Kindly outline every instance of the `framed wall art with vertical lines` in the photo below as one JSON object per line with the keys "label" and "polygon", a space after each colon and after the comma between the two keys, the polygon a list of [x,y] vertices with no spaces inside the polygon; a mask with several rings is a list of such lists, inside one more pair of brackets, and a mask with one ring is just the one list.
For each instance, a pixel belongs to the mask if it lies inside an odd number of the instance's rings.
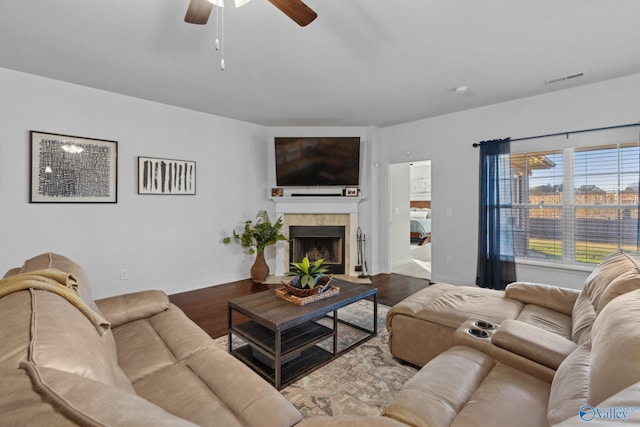
{"label": "framed wall art with vertical lines", "polygon": [[138,157],[138,194],[179,195],[196,195],[196,162],[192,161],[145,157]]}

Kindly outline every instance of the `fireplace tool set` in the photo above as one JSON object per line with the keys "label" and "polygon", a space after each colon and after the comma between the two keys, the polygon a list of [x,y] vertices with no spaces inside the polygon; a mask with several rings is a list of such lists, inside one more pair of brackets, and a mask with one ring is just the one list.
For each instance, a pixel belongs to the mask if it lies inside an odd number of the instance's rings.
{"label": "fireplace tool set", "polygon": [[358,227],[357,232],[357,263],[355,267],[355,271],[361,273],[357,276],[360,278],[368,278],[368,269],[366,261],[365,253],[366,241],[366,235],[362,231],[360,227]]}

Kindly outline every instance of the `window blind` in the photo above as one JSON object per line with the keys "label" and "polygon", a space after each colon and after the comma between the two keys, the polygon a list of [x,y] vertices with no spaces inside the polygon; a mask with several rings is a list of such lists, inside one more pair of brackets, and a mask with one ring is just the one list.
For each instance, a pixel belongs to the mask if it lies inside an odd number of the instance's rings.
{"label": "window blind", "polygon": [[511,159],[513,206],[515,213],[514,236],[516,256],[553,262],[585,264],[596,264],[609,254],[620,249],[638,251],[638,216],[640,169],[640,149],[638,141],[577,147],[573,146],[549,150],[535,151],[512,154]]}

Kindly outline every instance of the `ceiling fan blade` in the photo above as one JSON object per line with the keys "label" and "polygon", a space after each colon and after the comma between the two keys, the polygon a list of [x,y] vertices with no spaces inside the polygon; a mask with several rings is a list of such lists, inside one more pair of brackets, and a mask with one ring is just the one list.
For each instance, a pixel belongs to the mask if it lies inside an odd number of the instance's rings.
{"label": "ceiling fan blade", "polygon": [[312,22],[317,16],[315,12],[300,0],[268,0],[274,5],[293,20],[301,26],[305,26]]}
{"label": "ceiling fan blade", "polygon": [[206,0],[190,0],[189,6],[184,19],[187,23],[202,25],[206,24],[208,20],[212,10],[213,4]]}

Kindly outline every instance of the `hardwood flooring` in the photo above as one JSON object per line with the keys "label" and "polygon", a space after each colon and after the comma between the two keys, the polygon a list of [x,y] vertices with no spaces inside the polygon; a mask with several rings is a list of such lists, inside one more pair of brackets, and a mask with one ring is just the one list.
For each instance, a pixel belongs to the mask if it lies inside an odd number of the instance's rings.
{"label": "hardwood flooring", "polygon": [[[249,279],[223,284],[192,291],[170,295],[170,300],[184,311],[186,315],[208,333],[211,337],[216,338],[227,334],[227,301],[232,298],[277,288],[283,286],[275,284],[271,285],[255,284]],[[372,285],[378,288],[378,302],[383,305],[392,306],[408,296],[430,285],[428,280],[393,274],[380,274],[371,277]]]}

